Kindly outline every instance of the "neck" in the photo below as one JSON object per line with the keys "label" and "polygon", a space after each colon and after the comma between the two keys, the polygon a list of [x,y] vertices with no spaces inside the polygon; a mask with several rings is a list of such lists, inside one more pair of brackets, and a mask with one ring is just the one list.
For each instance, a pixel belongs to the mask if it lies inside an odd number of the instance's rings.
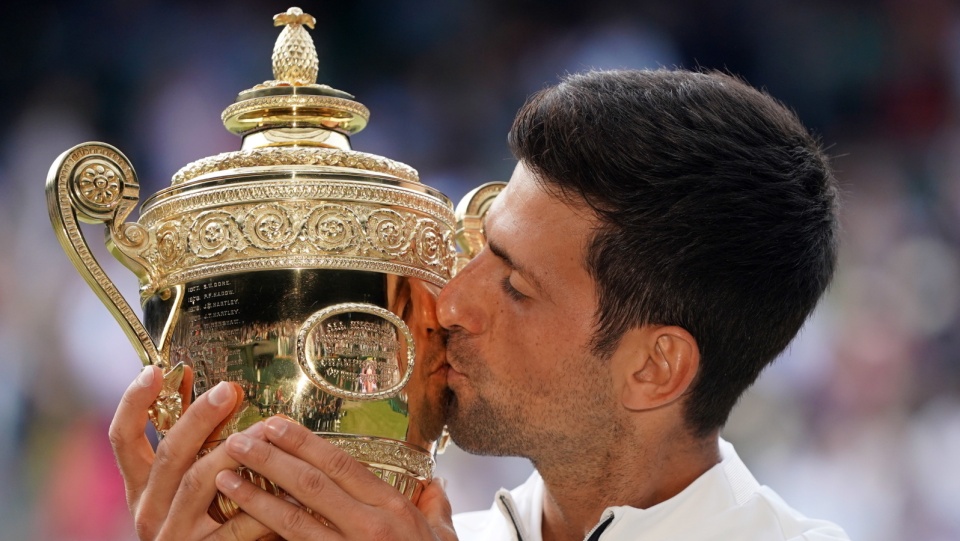
{"label": "neck", "polygon": [[543,541],[581,541],[599,521],[604,510],[612,506],[627,506],[644,509],[672,498],[720,461],[718,433],[705,438],[693,440],[688,437],[671,438],[632,447],[620,442],[619,448],[631,450],[628,455],[616,456],[609,450],[605,456],[588,456],[576,461],[534,461],[545,483],[542,531]]}

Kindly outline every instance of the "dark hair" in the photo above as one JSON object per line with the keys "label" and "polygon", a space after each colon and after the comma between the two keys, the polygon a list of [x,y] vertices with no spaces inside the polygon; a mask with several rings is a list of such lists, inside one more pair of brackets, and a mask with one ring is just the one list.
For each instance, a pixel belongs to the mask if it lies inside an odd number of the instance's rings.
{"label": "dark hair", "polygon": [[657,71],[600,71],[573,75],[531,97],[517,115],[508,138],[513,152],[548,190],[570,201],[586,202],[598,214],[601,224],[588,247],[586,265],[598,287],[599,303],[594,351],[608,357],[627,330],[646,324],[681,325],[698,341],[702,365],[685,404],[686,422],[699,437],[723,426],[741,394],[794,337],[828,285],[836,263],[838,193],[825,153],[792,112],[773,98],[722,72]]}

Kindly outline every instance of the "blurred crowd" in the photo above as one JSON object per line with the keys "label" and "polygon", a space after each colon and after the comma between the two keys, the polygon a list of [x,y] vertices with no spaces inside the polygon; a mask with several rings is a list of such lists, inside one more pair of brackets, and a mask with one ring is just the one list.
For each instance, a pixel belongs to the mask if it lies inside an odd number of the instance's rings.
{"label": "blurred crowd", "polygon": [[[728,70],[786,102],[830,149],[843,192],[841,263],[833,286],[801,335],[742,401],[726,431],[758,478],[803,512],[843,524],[853,539],[936,541],[960,538],[960,290],[960,6],[951,0],[684,0],[637,2],[550,0],[418,0],[391,2],[300,2],[318,20],[313,36],[320,55],[320,81],[355,95],[372,111],[370,125],[353,140],[356,149],[397,159],[419,169],[422,180],[456,200],[478,183],[508,177],[514,164],[504,142],[510,120],[526,96],[569,72],[592,68],[680,67]],[[86,140],[101,140],[118,146],[134,162],[144,196],[167,186],[173,173],[191,160],[239,148],[239,140],[220,125],[220,113],[241,90],[271,78],[270,53],[278,32],[269,18],[290,6],[266,1],[161,2],[153,0],[41,1],[5,6],[0,37],[0,118],[8,119],[0,137],[0,537],[6,539],[106,541],[136,538],[105,432],[122,391],[138,372],[139,363],[124,335],[64,256],[50,229],[42,190],[47,169],[62,151]],[[519,483],[531,468],[523,459],[474,459],[454,449],[440,457],[440,474],[448,478],[455,511],[486,508],[495,489]],[[137,305],[136,278],[101,250],[97,255],[132,304]],[[102,230],[89,227],[86,237],[98,246]]]}

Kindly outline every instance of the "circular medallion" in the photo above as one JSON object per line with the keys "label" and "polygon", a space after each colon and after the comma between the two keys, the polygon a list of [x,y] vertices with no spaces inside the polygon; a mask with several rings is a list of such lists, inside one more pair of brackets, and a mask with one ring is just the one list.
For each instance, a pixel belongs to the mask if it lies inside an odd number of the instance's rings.
{"label": "circular medallion", "polygon": [[191,250],[198,258],[209,258],[219,255],[225,251],[233,244],[236,226],[232,215],[228,212],[220,210],[214,210],[201,213],[197,218],[190,231],[189,241]]}
{"label": "circular medallion", "polygon": [[184,239],[180,232],[180,223],[176,221],[170,221],[162,224],[157,231],[157,247],[160,260],[164,265],[171,266],[177,263],[184,253]]}
{"label": "circular medallion", "polygon": [[426,219],[419,219],[414,237],[415,241],[415,251],[420,260],[425,264],[431,266],[441,264],[442,253],[447,247],[439,230],[436,223],[432,220]]}
{"label": "circular medallion", "polygon": [[245,237],[253,246],[266,250],[284,249],[296,240],[297,233],[292,220],[290,210],[276,203],[267,203],[255,207],[249,211],[243,222],[243,232]]}
{"label": "circular medallion", "polygon": [[413,372],[415,349],[412,333],[402,319],[388,310],[367,303],[343,303],[328,307],[311,315],[300,328],[297,339],[297,358],[302,370],[314,384],[329,394],[351,400],[379,400],[396,396],[405,387]]}
{"label": "circular medallion", "polygon": [[408,233],[403,216],[394,210],[382,209],[370,214],[366,221],[367,236],[374,248],[387,255],[396,255],[403,251],[409,246],[408,239]]}
{"label": "circular medallion", "polygon": [[91,157],[80,162],[75,169],[73,181],[74,195],[88,207],[99,212],[111,211],[120,202],[123,190],[122,173],[114,163],[100,157]]}
{"label": "circular medallion", "polygon": [[305,233],[312,244],[317,248],[325,252],[342,252],[356,247],[359,243],[359,236],[360,226],[355,214],[348,208],[342,205],[327,204],[319,207],[312,211],[308,218]]}

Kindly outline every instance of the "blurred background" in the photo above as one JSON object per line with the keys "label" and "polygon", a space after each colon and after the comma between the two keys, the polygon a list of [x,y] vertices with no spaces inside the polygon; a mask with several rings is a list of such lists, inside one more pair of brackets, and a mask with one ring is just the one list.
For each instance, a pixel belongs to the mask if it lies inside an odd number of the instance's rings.
{"label": "blurred background", "polygon": [[[369,127],[353,139],[356,149],[397,159],[418,168],[423,180],[456,200],[480,182],[508,178],[514,164],[504,144],[508,125],[525,97],[566,73],[591,68],[680,66],[722,69],[739,75],[788,104],[829,146],[844,193],[842,265],[829,294],[796,341],[741,402],[726,432],[761,482],[770,485],[801,512],[841,523],[855,540],[960,540],[960,147],[960,6],[953,0],[678,0],[635,2],[550,0],[353,2],[300,2],[299,6],[316,17],[321,81],[352,93],[373,112]],[[0,118],[8,119],[0,137],[0,485],[0,537],[8,539],[125,541],[136,538],[107,438],[107,426],[124,387],[136,376],[140,364],[116,323],[74,271],[51,232],[42,189],[49,165],[63,150],[89,139],[119,146],[137,168],[144,196],[167,186],[173,173],[191,160],[239,148],[240,141],[223,129],[218,116],[239,91],[271,78],[270,55],[277,33],[270,20],[290,4],[264,1],[161,2],[148,0],[40,1],[7,4],[0,23]],[[440,474],[449,478],[454,509],[487,509],[495,489],[520,483],[531,469],[523,459],[474,459],[454,450],[440,457]],[[101,262],[135,305],[137,287],[133,275],[102,254]],[[90,228],[86,237],[98,245],[102,228]]]}

